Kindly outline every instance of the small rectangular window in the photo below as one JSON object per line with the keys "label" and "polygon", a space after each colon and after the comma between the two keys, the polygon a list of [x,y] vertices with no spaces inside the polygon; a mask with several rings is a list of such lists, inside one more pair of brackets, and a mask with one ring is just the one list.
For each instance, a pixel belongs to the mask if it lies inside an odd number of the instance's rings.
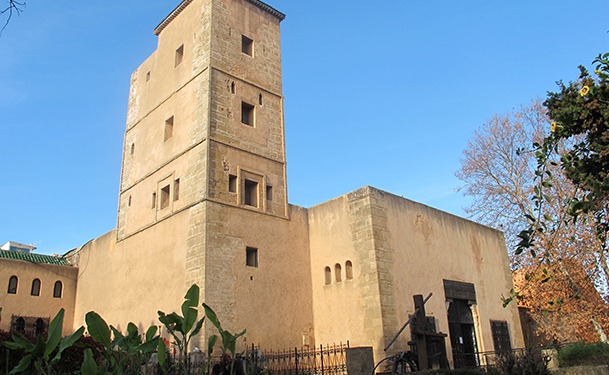
{"label": "small rectangular window", "polygon": [[175,55],[175,63],[174,67],[176,67],[181,64],[182,60],[183,60],[184,46],[185,45],[182,45],[176,50]]}
{"label": "small rectangular window", "polygon": [[244,182],[244,204],[249,206],[258,207],[258,182],[254,180],[246,179]]}
{"label": "small rectangular window", "polygon": [[252,267],[258,267],[258,249],[256,248],[250,247],[246,247],[246,265]]}
{"label": "small rectangular window", "polygon": [[228,188],[229,192],[234,193],[236,193],[237,189],[237,176],[235,175],[229,175],[229,186]]}
{"label": "small rectangular window", "polygon": [[130,195],[128,198],[128,204],[129,208],[131,205],[131,201],[132,197]]}
{"label": "small rectangular window", "polygon": [[146,74],[146,78],[145,79],[147,83],[150,79],[150,72],[149,70]]}
{"label": "small rectangular window", "polygon": [[272,186],[268,185],[266,187],[266,199],[270,201],[274,200],[273,199],[272,197],[273,195],[273,190]]}
{"label": "small rectangular window", "polygon": [[253,56],[253,40],[243,35],[242,36],[242,52],[250,56]]}
{"label": "small rectangular window", "polygon": [[494,349],[496,353],[508,352],[511,351],[511,345],[509,333],[508,325],[506,321],[497,321],[491,320],[491,330],[493,341]]}
{"label": "small rectangular window", "polygon": [[153,192],[152,195],[152,201],[151,208],[153,208],[153,210],[156,206],[156,192]]}
{"label": "small rectangular window", "polygon": [[245,102],[242,102],[242,123],[249,126],[254,126],[254,106]]}
{"label": "small rectangular window", "polygon": [[167,185],[161,189],[160,209],[163,209],[168,207],[169,206],[170,188],[170,187],[171,186]]}
{"label": "small rectangular window", "polygon": [[164,141],[166,141],[172,137],[173,135],[174,120],[174,116],[171,116],[170,118],[165,121],[164,137]]}
{"label": "small rectangular window", "polygon": [[177,178],[174,182],[173,200],[175,201],[179,200],[179,190],[180,180],[178,179]]}

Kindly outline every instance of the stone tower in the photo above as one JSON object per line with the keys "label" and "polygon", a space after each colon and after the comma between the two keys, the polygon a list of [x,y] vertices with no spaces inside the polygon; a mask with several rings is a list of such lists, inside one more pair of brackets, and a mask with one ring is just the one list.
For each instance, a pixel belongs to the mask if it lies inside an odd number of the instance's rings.
{"label": "stone tower", "polygon": [[[153,30],[158,37],[158,48],[132,75],[123,157],[116,239],[117,246],[129,252],[130,242],[162,247],[184,260],[184,275],[174,275],[183,279],[184,288],[196,282],[202,290],[202,300],[214,307],[227,324],[237,329],[247,326],[255,340],[263,340],[247,322],[252,310],[279,304],[281,309],[302,310],[302,298],[260,298],[274,286],[277,276],[294,278],[306,301],[310,299],[310,277],[307,235],[301,221],[298,230],[289,230],[291,216],[287,201],[280,38],[280,23],[286,16],[264,3],[256,0],[184,0]],[[278,257],[304,262],[305,267],[295,273],[281,260],[269,261]],[[310,302],[307,322],[296,329],[297,338],[311,330],[312,323]],[[284,235],[302,237],[298,246],[280,245]],[[300,246],[301,250],[295,259],[289,254]]]}

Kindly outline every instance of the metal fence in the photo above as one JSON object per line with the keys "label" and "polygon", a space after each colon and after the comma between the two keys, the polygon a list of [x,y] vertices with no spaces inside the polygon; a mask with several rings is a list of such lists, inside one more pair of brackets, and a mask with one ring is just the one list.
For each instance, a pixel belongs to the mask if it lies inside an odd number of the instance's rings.
{"label": "metal fence", "polygon": [[[321,345],[316,348],[299,348],[276,350],[269,349],[265,350],[253,345],[247,350],[247,357],[238,357],[235,363],[235,375],[244,375],[248,373],[247,369],[256,369],[255,373],[265,370],[271,375],[346,375],[346,350],[349,346],[349,341],[345,344]],[[201,374],[207,362],[203,353],[190,353],[186,368],[180,373],[187,374]],[[158,365],[147,366],[146,374],[151,375],[162,374]],[[220,357],[212,356],[210,372],[212,368],[220,362]],[[177,357],[170,355],[168,359],[169,365],[177,362]],[[221,367],[216,366],[216,372],[222,372]],[[168,374],[177,374],[177,371],[169,371]],[[227,375],[219,373],[214,375]]]}

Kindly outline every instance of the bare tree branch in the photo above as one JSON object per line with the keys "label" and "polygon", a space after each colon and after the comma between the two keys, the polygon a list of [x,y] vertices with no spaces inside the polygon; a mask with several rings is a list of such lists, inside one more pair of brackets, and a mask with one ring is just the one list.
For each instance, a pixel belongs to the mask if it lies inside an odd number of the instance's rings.
{"label": "bare tree branch", "polygon": [[0,14],[7,14],[7,18],[5,23],[0,32],[0,37],[3,32],[8,25],[14,13],[18,16],[24,9],[27,3],[23,2],[19,2],[14,0],[7,0],[8,5],[4,9],[0,10]]}

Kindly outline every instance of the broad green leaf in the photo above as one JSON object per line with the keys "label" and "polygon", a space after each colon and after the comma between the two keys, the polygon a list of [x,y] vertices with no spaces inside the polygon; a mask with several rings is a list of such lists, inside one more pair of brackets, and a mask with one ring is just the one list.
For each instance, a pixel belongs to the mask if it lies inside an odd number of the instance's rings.
{"label": "broad green leaf", "polygon": [[185,296],[185,300],[181,308],[183,317],[185,318],[187,317],[189,308],[197,308],[199,301],[199,287],[194,283],[187,292]]}
{"label": "broad green leaf", "polygon": [[97,375],[97,369],[98,371],[97,365],[93,357],[92,350],[89,348],[87,348],[84,353],[84,357],[83,362],[81,366],[81,371],[82,375]]}
{"label": "broad green leaf", "polygon": [[114,326],[111,325],[110,328],[111,331],[114,336],[114,338],[111,343],[111,347],[115,348],[117,346],[122,348],[125,349],[124,346],[125,336],[123,336],[121,332],[117,330]]}
{"label": "broad green leaf", "polygon": [[83,335],[85,329],[84,326],[82,326],[72,334],[64,338],[60,341],[59,350],[57,354],[54,359],[55,360],[59,360],[61,357],[61,353],[67,348],[73,346],[78,339]]}
{"label": "broad green leaf", "polygon": [[204,303],[203,302],[203,306],[207,317],[212,323],[219,331],[222,331],[222,329],[219,321],[215,313],[209,306]]}
{"label": "broad green leaf", "polygon": [[200,319],[195,327],[195,328],[190,335],[190,337],[192,337],[198,334],[201,329],[205,319],[205,317],[201,318],[203,319]]}
{"label": "broad green leaf", "polygon": [[13,341],[28,352],[31,352],[34,348],[34,344],[33,344],[23,336],[24,335],[20,333],[16,333],[12,335],[12,337]]}
{"label": "broad green leaf", "polygon": [[158,344],[157,355],[157,359],[160,366],[163,372],[164,374],[165,372],[166,350],[166,348],[165,343],[162,337],[159,337]]}
{"label": "broad green leaf", "polygon": [[8,348],[12,350],[22,349],[23,347],[15,342],[5,341],[6,342],[2,342],[2,346],[3,345]]}
{"label": "broad green leaf", "polygon": [[184,316],[184,321],[182,331],[182,333],[186,334],[189,332],[196,321],[198,315],[198,311],[196,308],[188,307],[187,312]]}
{"label": "broad green leaf", "polygon": [[31,353],[33,357],[37,359],[45,357],[45,349],[47,348],[47,344],[42,335],[40,334],[39,334],[34,348]]}
{"label": "broad green leaf", "polygon": [[104,347],[109,348],[111,347],[110,333],[110,329],[106,323],[98,314],[93,311],[87,313],[85,318],[89,334],[96,342],[101,343]]}
{"label": "broad green leaf", "polygon": [[13,370],[8,374],[16,374],[24,371],[30,366],[32,359],[32,355],[28,355],[22,358],[22,359],[17,366],[13,368]]}
{"label": "broad green leaf", "polygon": [[127,327],[128,336],[129,335],[134,334],[138,334],[138,329],[136,325],[134,323],[130,322]]}
{"label": "broad green leaf", "polygon": [[63,320],[65,311],[62,307],[60,310],[50,323],[48,333],[46,345],[46,349],[44,353],[45,357],[51,354],[60,342],[62,335]]}
{"label": "broad green leaf", "polygon": [[146,331],[145,337],[146,341],[149,341],[153,339],[156,334],[158,327],[154,325],[152,326],[148,327],[150,328]]}
{"label": "broad green leaf", "polygon": [[208,342],[208,351],[212,352],[211,351],[215,345],[217,341],[218,337],[217,335],[213,335],[209,337]]}
{"label": "broad green leaf", "polygon": [[158,341],[158,338],[154,338],[154,339],[147,341],[144,343],[134,348],[135,351],[137,352],[141,351],[143,353],[148,353],[152,352],[157,348],[158,344],[157,339]]}

